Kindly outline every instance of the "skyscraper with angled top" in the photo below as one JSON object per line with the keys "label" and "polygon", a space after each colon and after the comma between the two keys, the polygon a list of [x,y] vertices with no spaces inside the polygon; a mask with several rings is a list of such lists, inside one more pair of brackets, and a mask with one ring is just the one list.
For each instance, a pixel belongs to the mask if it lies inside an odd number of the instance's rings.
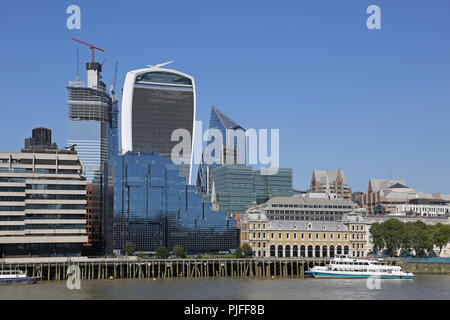
{"label": "skyscraper with angled top", "polygon": [[[207,193],[211,192],[209,173],[211,169],[226,164],[232,165],[237,164],[245,165],[247,163],[246,154],[246,141],[245,134],[246,130],[229,117],[223,113],[216,107],[212,105],[210,117],[209,129],[215,129],[219,130],[222,136],[222,149],[221,154],[216,155],[213,150],[211,156],[219,161],[212,163],[208,163],[206,162],[203,154],[201,163],[198,169],[196,184],[197,190],[198,192]],[[214,136],[208,144],[212,144],[215,140]],[[239,137],[244,137],[240,142]]]}

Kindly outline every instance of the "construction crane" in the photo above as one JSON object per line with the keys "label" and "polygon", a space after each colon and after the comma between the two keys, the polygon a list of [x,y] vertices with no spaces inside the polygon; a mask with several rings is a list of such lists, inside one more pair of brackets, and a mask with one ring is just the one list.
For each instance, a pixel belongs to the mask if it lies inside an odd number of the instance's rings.
{"label": "construction crane", "polygon": [[89,47],[92,51],[92,62],[95,62],[94,53],[95,49],[99,50],[103,52],[104,52],[104,49],[99,48],[93,45],[77,39],[76,38],[72,38],[73,41],[76,41],[87,46],[89,46]]}

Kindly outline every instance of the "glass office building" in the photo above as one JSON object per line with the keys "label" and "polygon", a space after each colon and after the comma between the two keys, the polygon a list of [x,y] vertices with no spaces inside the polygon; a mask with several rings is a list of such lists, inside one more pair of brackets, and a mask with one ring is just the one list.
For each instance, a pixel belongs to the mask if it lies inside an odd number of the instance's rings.
{"label": "glass office building", "polygon": [[[219,159],[218,163],[208,164],[205,162],[203,157],[198,169],[196,184],[197,190],[199,192],[210,194],[212,186],[209,176],[210,170],[224,164],[246,164],[246,146],[245,129],[223,113],[216,107],[212,105],[209,124],[209,129],[217,129],[221,132],[223,140],[222,142],[223,148],[220,155],[215,155],[213,150],[212,157],[216,157]],[[233,132],[236,136],[243,135],[244,139],[242,145],[239,145],[238,138],[234,137],[232,141],[228,141],[227,130]],[[239,155],[238,152],[242,152],[243,159],[239,159]],[[211,145],[214,141],[214,137],[209,143]]]}
{"label": "glass office building", "polygon": [[270,198],[278,196],[281,197],[288,197],[293,195],[292,187],[293,183],[292,181],[293,173],[292,168],[278,168],[278,172],[273,175],[267,175],[261,174],[261,170],[253,171],[254,180],[254,184],[255,198],[256,204],[266,203]]}
{"label": "glass office building", "polygon": [[[177,129],[184,129],[188,131],[192,139],[194,135],[195,113],[196,103],[194,78],[188,75],[174,70],[151,67],[128,72],[124,84],[122,103],[122,154],[128,151],[145,152],[157,152],[165,158],[171,158],[172,150],[180,141],[172,141],[172,134]],[[188,184],[191,178],[192,150],[193,138],[189,150],[182,150],[185,163],[180,165],[180,176],[185,177]]]}
{"label": "glass office building", "polygon": [[[218,202],[218,209],[227,213],[232,217],[237,213],[243,213],[249,208],[255,205],[263,203],[276,196],[292,196],[292,169],[288,168],[279,168],[278,173],[273,175],[262,175],[260,170],[254,171],[251,166],[239,165],[222,165],[211,170],[210,175],[211,185],[214,185],[214,194],[210,195]],[[205,195],[205,200],[209,197]]]}
{"label": "glass office building", "polygon": [[94,233],[89,234],[89,243],[97,243],[101,246],[90,248],[89,254],[103,253],[107,234],[112,233],[112,229],[108,227],[112,218],[113,207],[112,203],[113,177],[112,169],[114,159],[118,152],[118,100],[106,90],[106,86],[101,80],[102,67],[98,62],[86,63],[87,75],[87,87],[84,83],[77,81],[70,81],[68,87],[68,112],[69,120],[68,124],[67,145],[72,146],[77,150],[89,186],[90,198],[88,213],[88,219],[92,224],[90,229],[96,230],[95,235],[101,234],[101,239],[93,238]]}
{"label": "glass office building", "polygon": [[210,253],[235,249],[238,245],[238,231],[235,219],[228,219],[226,213],[211,210],[211,202],[204,202],[201,194],[196,193],[195,186],[187,185],[185,179],[179,176],[178,168],[171,160],[152,152],[128,152],[116,159],[114,170],[114,213],[113,226],[114,230],[112,242],[114,251],[123,251],[124,247],[127,242],[135,243],[137,251],[154,251],[159,247],[164,246],[171,250],[176,245],[180,245],[189,253]]}
{"label": "glass office building", "polygon": [[82,82],[69,82],[68,91],[68,113],[69,117],[67,141],[68,146],[74,145],[81,160],[88,184],[92,183],[97,176],[101,175],[103,170],[102,166],[110,159],[111,155],[118,152],[118,105],[117,100],[110,96],[106,89],[105,85],[101,80],[101,64],[95,63],[87,63],[88,77],[88,86],[84,86]]}

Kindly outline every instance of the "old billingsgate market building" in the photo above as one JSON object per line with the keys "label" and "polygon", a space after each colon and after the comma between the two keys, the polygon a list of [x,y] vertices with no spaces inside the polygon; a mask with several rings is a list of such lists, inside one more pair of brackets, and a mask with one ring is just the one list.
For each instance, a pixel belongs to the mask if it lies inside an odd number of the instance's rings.
{"label": "old billingsgate market building", "polygon": [[[240,219],[241,245],[249,244],[252,248],[256,257],[332,257],[337,254],[347,254],[352,257],[365,257],[369,250],[369,227],[362,217],[352,214],[352,206],[350,201],[345,199],[313,199],[297,197],[274,197],[268,203],[249,209]],[[288,215],[273,216],[273,212],[277,212]],[[278,210],[280,207],[287,210]]]}

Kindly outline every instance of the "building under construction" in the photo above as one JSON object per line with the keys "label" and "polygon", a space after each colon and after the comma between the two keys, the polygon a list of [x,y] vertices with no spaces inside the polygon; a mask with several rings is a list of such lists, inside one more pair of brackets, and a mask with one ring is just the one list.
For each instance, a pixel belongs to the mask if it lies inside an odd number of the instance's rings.
{"label": "building under construction", "polygon": [[[86,177],[90,199],[88,207],[88,220],[91,224],[89,227],[91,231],[87,247],[91,247],[95,251],[104,245],[99,237],[103,238],[105,218],[108,212],[112,212],[112,200],[107,197],[109,187],[113,182],[108,178],[112,176],[109,172],[114,158],[118,152],[118,102],[114,95],[114,86],[108,91],[101,75],[103,64],[94,61],[94,49],[104,50],[78,40],[73,39],[90,47],[92,51],[92,61],[86,63],[87,77],[87,83],[81,82],[77,74],[77,81],[70,81],[67,87],[68,93],[68,126],[67,145],[75,148],[81,161]],[[102,244],[95,248],[95,244]]]}

